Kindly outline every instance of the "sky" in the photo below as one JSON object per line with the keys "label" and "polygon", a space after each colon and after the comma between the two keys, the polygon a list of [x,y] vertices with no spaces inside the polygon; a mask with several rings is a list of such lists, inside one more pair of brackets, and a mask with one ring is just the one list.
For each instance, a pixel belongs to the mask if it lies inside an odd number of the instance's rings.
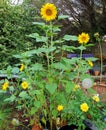
{"label": "sky", "polygon": [[11,0],[11,4],[14,5],[19,5],[23,3],[23,0]]}

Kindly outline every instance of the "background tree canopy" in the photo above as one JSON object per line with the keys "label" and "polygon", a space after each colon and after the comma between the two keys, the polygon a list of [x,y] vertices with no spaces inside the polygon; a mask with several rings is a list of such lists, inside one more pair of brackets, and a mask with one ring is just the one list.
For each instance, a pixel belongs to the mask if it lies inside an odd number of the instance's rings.
{"label": "background tree canopy", "polygon": [[98,31],[102,34],[106,34],[106,0],[60,0],[56,1],[58,0],[53,0],[54,4],[55,2],[56,4],[59,8],[60,15],[61,14],[65,14],[66,16],[66,14],[70,16],[70,19],[68,19],[63,22],[64,24],[64,31],[61,33],[69,32],[69,29],[71,33],[78,33],[84,31],[93,33]]}

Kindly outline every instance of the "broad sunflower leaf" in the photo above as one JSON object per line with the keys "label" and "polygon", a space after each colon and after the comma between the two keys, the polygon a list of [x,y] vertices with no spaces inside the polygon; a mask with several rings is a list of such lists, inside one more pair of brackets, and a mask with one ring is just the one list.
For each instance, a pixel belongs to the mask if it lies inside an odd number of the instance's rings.
{"label": "broad sunflower leaf", "polygon": [[48,90],[50,94],[53,94],[57,88],[57,84],[53,83],[51,84],[47,84],[46,87],[47,91]]}
{"label": "broad sunflower leaf", "polygon": [[69,18],[69,15],[59,15],[58,18],[58,20],[63,19]]}
{"label": "broad sunflower leaf", "polygon": [[69,40],[73,41],[77,41],[78,39],[78,37],[73,35],[64,35],[63,39],[67,41],[71,41]]}
{"label": "broad sunflower leaf", "polygon": [[29,96],[26,91],[22,91],[19,95],[19,97],[26,99],[30,98],[29,97]]}
{"label": "broad sunflower leaf", "polygon": [[33,25],[37,25],[44,26],[46,24],[42,22],[33,22],[32,21]]}

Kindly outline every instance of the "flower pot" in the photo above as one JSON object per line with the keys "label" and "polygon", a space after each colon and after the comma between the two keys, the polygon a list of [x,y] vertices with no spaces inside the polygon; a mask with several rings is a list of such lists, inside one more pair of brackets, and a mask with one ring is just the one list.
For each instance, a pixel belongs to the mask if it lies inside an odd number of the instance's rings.
{"label": "flower pot", "polygon": [[99,70],[95,70],[94,73],[95,76],[97,76],[101,73],[100,72]]}
{"label": "flower pot", "polygon": [[43,130],[40,125],[35,122],[32,128],[32,130]]}

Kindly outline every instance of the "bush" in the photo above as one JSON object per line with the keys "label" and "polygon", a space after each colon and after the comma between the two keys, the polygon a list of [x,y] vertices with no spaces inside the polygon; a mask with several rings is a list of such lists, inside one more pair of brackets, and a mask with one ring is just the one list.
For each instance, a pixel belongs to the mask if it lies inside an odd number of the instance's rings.
{"label": "bush", "polygon": [[32,26],[33,26],[31,22],[34,21],[35,16],[36,14],[36,10],[35,8],[30,6],[27,3],[27,8],[25,5],[17,6],[11,6],[5,3],[1,3],[0,8],[0,58],[1,60],[0,69],[6,68],[8,65],[12,65],[19,62],[12,56],[17,53],[24,52],[24,51],[29,49],[33,46],[33,42],[29,40],[29,38],[25,36],[28,34],[35,32],[35,31],[36,28],[34,26],[32,31]]}

